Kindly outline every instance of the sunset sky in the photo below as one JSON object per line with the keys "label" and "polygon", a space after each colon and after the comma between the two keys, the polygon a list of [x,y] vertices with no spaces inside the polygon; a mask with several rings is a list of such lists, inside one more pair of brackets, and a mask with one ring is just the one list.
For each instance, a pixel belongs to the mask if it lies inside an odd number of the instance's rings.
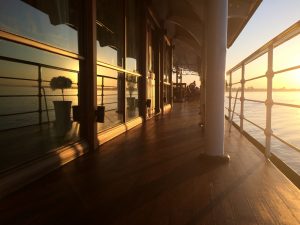
{"label": "sunset sky", "polygon": [[[227,56],[226,71],[234,66],[257,49],[277,35],[292,25],[300,19],[300,15],[299,11],[300,7],[300,0],[263,0],[262,4],[259,7],[238,38],[233,45],[227,52]],[[293,66],[300,65],[300,37],[299,35],[274,51],[274,71]],[[284,87],[289,88],[300,88],[300,70],[283,74],[274,77],[273,84],[273,88],[280,88]],[[263,56],[256,61],[246,66],[246,78],[253,77],[265,74],[267,67],[267,57]],[[255,87],[264,88],[266,83],[266,79],[259,79],[259,80],[247,83],[246,82],[246,87],[254,86]],[[234,80],[239,80],[238,75],[241,71],[237,71]]]}

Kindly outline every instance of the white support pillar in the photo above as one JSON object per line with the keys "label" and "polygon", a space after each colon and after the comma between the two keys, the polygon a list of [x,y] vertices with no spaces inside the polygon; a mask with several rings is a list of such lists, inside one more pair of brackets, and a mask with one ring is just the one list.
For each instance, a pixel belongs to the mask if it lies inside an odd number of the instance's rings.
{"label": "white support pillar", "polygon": [[229,0],[211,0],[207,2],[206,30],[207,58],[206,89],[206,112],[205,135],[205,154],[212,157],[228,159],[230,158],[224,155],[224,95],[225,69],[226,55],[227,33],[228,2]]}

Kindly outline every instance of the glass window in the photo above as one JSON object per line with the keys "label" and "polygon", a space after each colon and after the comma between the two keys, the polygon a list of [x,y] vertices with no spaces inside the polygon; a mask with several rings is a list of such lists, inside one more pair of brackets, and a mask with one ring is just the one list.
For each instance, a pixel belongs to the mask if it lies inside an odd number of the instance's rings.
{"label": "glass window", "polygon": [[170,85],[166,84],[164,84],[163,93],[163,104],[165,105],[170,103]]}
{"label": "glass window", "polygon": [[133,75],[127,74],[126,77],[126,94],[125,92],[126,98],[126,119],[129,120],[139,116],[139,112],[138,107],[139,104],[138,99],[138,77]]}
{"label": "glass window", "polygon": [[[50,53],[7,41],[2,40],[0,43],[0,62],[0,149],[4,150],[0,152],[0,171],[34,159],[48,153],[61,146],[75,141],[79,139],[79,125],[74,119],[71,107],[78,105],[78,61],[60,56],[55,57],[55,54]],[[51,80],[56,77],[64,77],[68,84],[63,90],[59,88],[54,91],[50,86]],[[20,52],[27,52],[27,58],[23,59],[26,55],[20,56]],[[20,59],[20,62],[14,62],[16,58]],[[36,63],[44,63],[39,65]]]}
{"label": "glass window", "polygon": [[79,25],[79,15],[78,10],[80,8],[80,0],[62,0],[58,1],[36,0],[35,1],[31,0],[0,0],[0,29],[12,33],[34,40],[73,52],[78,54],[78,37],[77,32]]}
{"label": "glass window", "polygon": [[147,106],[147,116],[150,117],[155,114],[155,104],[156,106],[155,97],[156,96],[155,89],[155,62],[156,64],[155,58],[157,55],[155,51],[159,51],[158,50],[155,46],[155,39],[154,35],[155,31],[150,21],[148,21],[147,34],[147,47],[148,61],[147,66],[148,64],[147,79],[147,100],[149,104]]}
{"label": "glass window", "polygon": [[149,72],[148,77],[152,77],[151,73],[154,73],[154,65],[155,61],[154,56],[155,56],[154,49],[154,39],[153,34],[154,30],[151,27],[151,25],[147,25],[149,26],[148,29],[147,35],[148,43],[148,70],[150,73]]}
{"label": "glass window", "polygon": [[171,100],[171,88],[170,84],[171,72],[171,62],[172,64],[171,57],[171,48],[165,41],[164,46],[164,80],[163,97],[164,104],[170,104]]}
{"label": "glass window", "polygon": [[79,65],[78,60],[74,60],[74,59],[51,53],[34,48],[29,47],[24,45],[16,44],[16,43],[3,40],[0,39],[0,56],[4,56],[23,60],[39,63],[46,64],[52,66],[56,66],[61,68],[79,70]]}
{"label": "glass window", "polygon": [[98,66],[97,79],[97,102],[99,106],[104,106],[104,123],[98,123],[98,130],[99,132],[124,122],[123,115],[124,117],[124,77],[124,73],[121,73],[115,70],[110,69]]}
{"label": "glass window", "polygon": [[126,17],[127,25],[127,44],[126,65],[126,69],[130,71],[137,72],[139,72],[139,60],[140,56],[141,34],[141,30],[140,5],[140,1],[138,0],[128,0],[127,3],[127,13]]}
{"label": "glass window", "polygon": [[164,46],[164,82],[168,82],[170,81],[171,71],[171,58],[170,54],[171,50],[169,46],[165,43]]}
{"label": "glass window", "polygon": [[113,65],[123,67],[124,53],[124,30],[125,26],[124,17],[124,5],[123,0],[97,0],[97,60],[103,62]]}

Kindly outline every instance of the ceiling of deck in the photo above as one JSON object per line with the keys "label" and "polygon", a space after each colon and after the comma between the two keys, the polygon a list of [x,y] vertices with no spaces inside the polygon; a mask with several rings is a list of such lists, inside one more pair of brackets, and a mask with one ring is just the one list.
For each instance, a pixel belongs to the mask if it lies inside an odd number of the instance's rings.
{"label": "ceiling of deck", "polygon": [[[174,56],[174,65],[195,71],[198,71],[198,63],[201,58],[201,53],[203,44],[205,17],[205,8],[206,0],[152,0],[152,6],[154,10],[159,16],[163,24],[169,38],[172,39],[175,45]],[[263,0],[229,0],[228,5],[228,22],[227,43],[227,47],[230,47],[236,39],[255,11],[262,1]]]}

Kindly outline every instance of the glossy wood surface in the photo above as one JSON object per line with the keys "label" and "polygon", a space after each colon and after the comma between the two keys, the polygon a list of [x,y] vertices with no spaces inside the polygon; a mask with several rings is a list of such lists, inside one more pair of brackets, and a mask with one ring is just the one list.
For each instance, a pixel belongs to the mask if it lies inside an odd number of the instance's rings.
{"label": "glossy wood surface", "polygon": [[74,161],[34,183],[0,201],[0,224],[49,224],[53,225],[92,224],[166,225],[239,224],[300,224],[300,191],[288,180],[250,143],[233,128],[232,134],[225,133],[225,151],[232,157],[228,164],[202,160],[199,156],[203,148],[203,135],[198,125],[199,119],[197,104],[175,104],[175,110],[161,119],[154,118],[148,121],[145,126],[139,126],[101,146],[101,151],[93,152]]}

